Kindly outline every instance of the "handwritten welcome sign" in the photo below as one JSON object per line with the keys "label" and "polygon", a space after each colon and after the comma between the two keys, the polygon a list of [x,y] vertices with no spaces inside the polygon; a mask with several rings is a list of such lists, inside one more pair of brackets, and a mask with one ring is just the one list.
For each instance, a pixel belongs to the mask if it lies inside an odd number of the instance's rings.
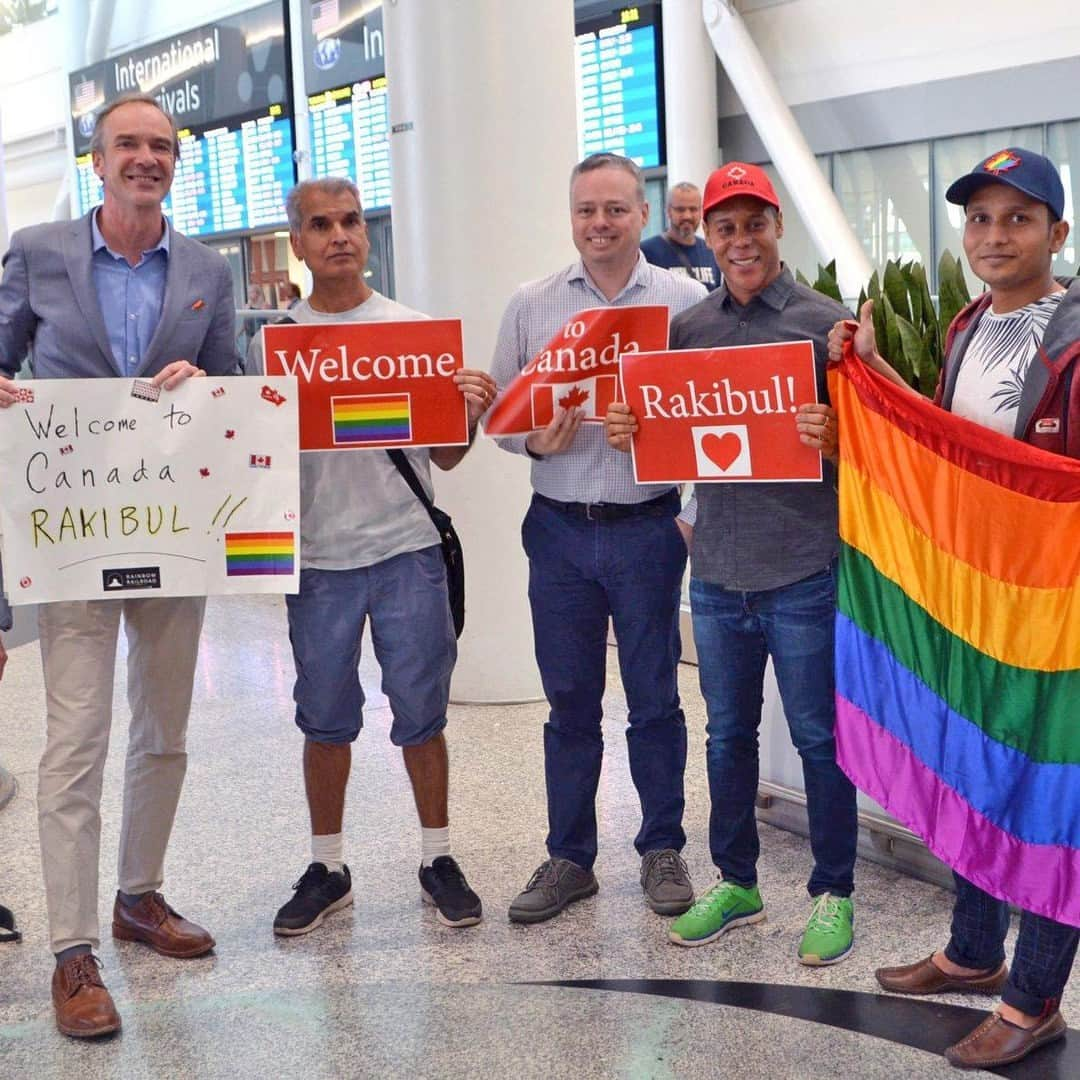
{"label": "handwritten welcome sign", "polygon": [[189,379],[172,391],[160,391],[144,381],[125,379],[34,380],[19,384],[18,402],[0,413],[0,529],[6,593],[11,604],[120,597],[297,592],[299,576],[299,498],[297,386],[294,378],[206,378]]}
{"label": "handwritten welcome sign", "polygon": [[804,341],[752,346],[623,355],[620,366],[624,395],[640,426],[631,443],[637,483],[756,481],[812,481],[822,479],[821,454],[801,444],[794,419],[798,405],[817,400],[813,343]]}
{"label": "handwritten welcome sign", "polygon": [[621,355],[664,349],[668,340],[668,308],[654,305],[586,309],[574,315],[539,353],[530,359],[510,385],[503,390],[483,423],[487,436],[525,434],[549,425],[558,411],[579,408],[584,421],[603,422],[608,403],[619,399],[618,363]]}
{"label": "handwritten welcome sign", "polygon": [[296,376],[300,384],[300,450],[349,450],[414,446],[464,445],[469,442],[467,404],[452,378],[463,365],[460,319],[387,322],[267,325],[262,332],[266,373]]}

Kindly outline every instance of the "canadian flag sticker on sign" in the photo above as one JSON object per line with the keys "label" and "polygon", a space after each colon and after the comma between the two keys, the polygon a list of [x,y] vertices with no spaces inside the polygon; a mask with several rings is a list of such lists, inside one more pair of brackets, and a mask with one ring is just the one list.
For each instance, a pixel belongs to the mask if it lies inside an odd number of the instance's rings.
{"label": "canadian flag sticker on sign", "polygon": [[818,481],[822,478],[821,454],[802,444],[795,424],[798,405],[817,401],[814,353],[811,341],[725,348],[624,354],[619,363],[624,398],[639,424],[631,444],[637,483]]}
{"label": "canadian flag sticker on sign", "polygon": [[534,429],[544,427],[552,421],[557,409],[581,408],[585,420],[603,420],[606,414],[607,405],[618,398],[618,375],[609,374],[579,380],[571,384],[560,384],[548,383],[532,386],[532,421]]}

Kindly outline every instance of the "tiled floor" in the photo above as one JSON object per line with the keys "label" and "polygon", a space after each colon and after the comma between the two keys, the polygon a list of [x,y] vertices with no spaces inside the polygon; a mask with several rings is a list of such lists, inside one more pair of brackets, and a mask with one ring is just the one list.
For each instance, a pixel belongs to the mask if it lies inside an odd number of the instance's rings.
{"label": "tiled floor", "polygon": [[[701,949],[678,949],[666,943],[664,922],[643,905],[632,843],[638,815],[622,734],[626,710],[612,661],[604,731],[608,745],[600,797],[600,893],[553,922],[529,928],[508,924],[505,907],[544,855],[545,808],[541,753],[544,706],[451,708],[452,846],[485,904],[486,921],[468,930],[443,929],[420,902],[416,877],[420,839],[401,757],[386,738],[390,718],[374,666],[366,659],[367,727],[355,750],[345,832],[357,903],[308,937],[284,940],[271,935],[270,920],[307,863],[307,824],[300,769],[301,738],[290,720],[291,660],[279,599],[211,599],[192,717],[188,778],[169,856],[165,894],[178,909],[212,929],[219,946],[208,959],[167,961],[138,946],[103,941],[104,975],[124,1018],[123,1034],[103,1043],[79,1043],[55,1032],[48,993],[50,972],[34,810],[35,768],[42,745],[42,687],[36,644],[14,649],[0,692],[0,755],[21,786],[2,818],[4,849],[0,899],[15,909],[26,940],[0,948],[0,1077],[485,1077],[879,1077],[956,1076],[939,1056],[833,1026],[772,1015],[755,1007],[532,983],[580,979],[734,980],[875,992],[874,966],[926,955],[944,939],[950,897],[939,889],[861,861],[857,881],[857,945],[850,961],[822,970],[801,968],[794,953],[807,908],[808,848],[798,836],[764,827],[761,877],[769,918]],[[686,667],[682,684],[692,742],[687,784],[688,861],[699,889],[712,878],[705,839],[708,803],[703,764],[703,717],[694,668]],[[105,926],[113,892],[127,704],[118,695],[104,806],[101,912]],[[1036,1075],[1057,1076],[1053,1049]]]}

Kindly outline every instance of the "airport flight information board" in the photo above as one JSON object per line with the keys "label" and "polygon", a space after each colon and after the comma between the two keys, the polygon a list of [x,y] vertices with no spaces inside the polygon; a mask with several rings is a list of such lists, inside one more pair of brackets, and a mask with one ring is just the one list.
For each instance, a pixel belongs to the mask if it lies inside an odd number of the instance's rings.
{"label": "airport flight information board", "polygon": [[316,177],[335,176],[350,178],[359,187],[365,211],[389,208],[391,202],[389,106],[385,58],[385,41],[381,6],[368,0],[310,0],[308,16],[301,24],[313,173]]}
{"label": "airport flight information board", "polygon": [[576,24],[576,62],[579,150],[581,156],[599,152],[614,152],[630,158],[645,169],[666,164],[662,93],[662,48],[659,6],[654,4],[641,4],[612,11],[609,15]]}
{"label": "airport flight information board", "polygon": [[362,204],[367,211],[391,206],[391,194],[388,97],[385,74],[353,84],[310,96],[308,101],[314,176],[347,176],[360,187]]}
{"label": "airport flight information board", "polygon": [[152,93],[177,124],[181,152],[170,192],[162,204],[177,230],[194,237],[281,225],[285,222],[284,199],[295,181],[294,149],[281,3],[273,2],[151,44],[70,74],[72,129],[75,151],[75,201],[80,215],[102,201],[103,188],[93,169],[90,141],[96,116],[103,105],[121,93],[137,90]]}

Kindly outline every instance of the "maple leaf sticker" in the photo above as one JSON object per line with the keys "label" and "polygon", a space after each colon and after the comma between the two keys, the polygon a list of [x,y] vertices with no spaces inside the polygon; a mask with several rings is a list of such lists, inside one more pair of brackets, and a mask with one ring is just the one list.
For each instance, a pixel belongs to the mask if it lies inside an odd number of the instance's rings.
{"label": "maple leaf sticker", "polygon": [[558,404],[564,409],[568,409],[583,405],[589,399],[589,391],[575,385],[568,393],[558,400]]}

